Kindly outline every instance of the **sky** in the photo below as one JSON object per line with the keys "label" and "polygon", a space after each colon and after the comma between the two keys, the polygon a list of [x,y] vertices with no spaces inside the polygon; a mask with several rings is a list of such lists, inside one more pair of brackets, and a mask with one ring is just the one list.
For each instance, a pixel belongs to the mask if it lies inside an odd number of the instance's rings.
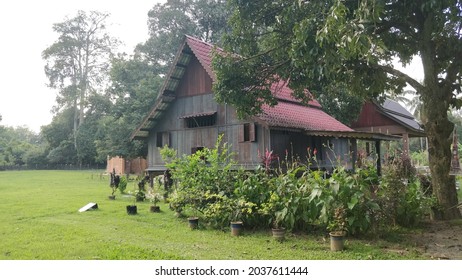
{"label": "sky", "polygon": [[1,1],[0,8],[0,113],[2,117],[1,125],[17,127],[18,126],[25,126],[38,133],[41,126],[49,124],[52,119],[51,109],[55,103],[56,91],[46,86],[47,80],[44,71],[45,62],[41,56],[42,51],[51,45],[57,40],[58,36],[52,29],[52,24],[63,22],[67,15],[70,19],[75,16],[78,10],[89,11],[93,10],[110,13],[108,32],[124,43],[120,50],[130,54],[137,44],[143,42],[148,38],[147,13],[157,2],[166,2],[162,0],[135,0],[131,1],[115,0],[22,0],[17,1]]}
{"label": "sky", "polygon": [[[55,42],[59,35],[52,30],[52,24],[63,22],[67,16],[71,18],[80,10],[88,11],[93,10],[110,13],[108,32],[113,36],[126,43],[120,51],[131,53],[136,44],[143,42],[148,38],[147,13],[157,2],[165,2],[165,0],[135,0],[131,1],[113,0],[25,0],[21,1],[2,1],[0,5],[0,98],[0,114],[2,118],[1,125],[17,127],[18,126],[25,126],[38,133],[41,126],[51,123],[52,119],[51,109],[55,103],[57,91],[46,87],[47,79],[44,73],[45,62],[41,56],[42,51]],[[421,72],[417,63],[409,67],[407,71],[414,77]]]}

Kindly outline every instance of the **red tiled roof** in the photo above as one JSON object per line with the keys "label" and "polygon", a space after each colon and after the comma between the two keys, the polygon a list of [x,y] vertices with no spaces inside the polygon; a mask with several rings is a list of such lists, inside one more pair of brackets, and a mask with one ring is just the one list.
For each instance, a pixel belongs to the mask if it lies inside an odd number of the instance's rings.
{"label": "red tiled roof", "polygon": [[[271,90],[275,96],[279,99],[293,102],[300,103],[300,101],[294,98],[292,95],[293,90],[292,90],[287,86],[287,82],[283,80],[281,80],[272,84],[271,89]],[[321,106],[317,100],[313,99],[309,101],[309,105],[318,107],[322,107]]]}
{"label": "red tiled roof", "polygon": [[[278,105],[271,107],[264,104],[263,109],[264,113],[257,117],[274,127],[301,129],[312,131],[339,131],[344,132],[353,131],[352,129],[344,125],[323,111],[317,100],[311,100],[308,106],[303,105],[292,96],[292,90],[287,86],[287,82],[282,80],[273,84],[271,89],[275,95],[279,100]],[[214,81],[216,77],[212,69],[212,52],[215,47],[211,44],[207,43],[190,36],[186,36],[186,42],[203,67]],[[221,49],[217,48],[217,51],[222,51]]]}
{"label": "red tiled roof", "polygon": [[277,105],[273,107],[266,105],[262,106],[263,112],[259,117],[269,125],[275,127],[301,129],[309,131],[341,131],[343,132],[354,131],[317,107],[306,106],[289,102],[279,101]]}

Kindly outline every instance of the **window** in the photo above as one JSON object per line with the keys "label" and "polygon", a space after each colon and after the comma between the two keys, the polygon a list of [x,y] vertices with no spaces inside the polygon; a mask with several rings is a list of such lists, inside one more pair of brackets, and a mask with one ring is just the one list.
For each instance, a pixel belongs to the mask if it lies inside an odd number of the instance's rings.
{"label": "window", "polygon": [[[205,148],[203,147],[195,147],[191,148],[191,154],[195,154],[196,152],[201,151]],[[203,156],[200,157],[201,160],[205,161],[205,157]]]}
{"label": "window", "polygon": [[208,112],[204,113],[199,113],[194,115],[184,116],[180,118],[185,119],[185,126],[188,128],[194,128],[201,127],[214,126],[216,123],[216,112]]}
{"label": "window", "polygon": [[255,142],[256,140],[256,131],[255,124],[253,123],[245,123],[240,127],[239,134],[239,142]]}
{"label": "window", "polygon": [[162,147],[166,146],[170,147],[170,133],[168,132],[157,132],[156,135],[156,147],[162,148]]}
{"label": "window", "polygon": [[191,148],[191,154],[195,154],[196,152],[201,151],[205,148],[203,147],[195,147]]}

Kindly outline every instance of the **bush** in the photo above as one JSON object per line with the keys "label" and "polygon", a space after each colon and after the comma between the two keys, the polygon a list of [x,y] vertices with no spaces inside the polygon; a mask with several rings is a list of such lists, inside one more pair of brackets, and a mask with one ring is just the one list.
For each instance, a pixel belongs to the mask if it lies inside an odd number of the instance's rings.
{"label": "bush", "polygon": [[232,159],[232,155],[229,151],[228,144],[221,144],[221,136],[217,141],[214,149],[205,148],[191,155],[185,155],[178,157],[172,150],[167,147],[162,148],[161,153],[176,183],[175,189],[170,200],[170,207],[175,211],[180,212],[187,208],[193,209],[195,217],[199,213],[203,213],[209,205],[217,201],[217,197],[210,194],[219,194],[226,197],[233,195],[235,178],[234,177],[236,172],[231,168],[236,164]]}
{"label": "bush", "polygon": [[374,215],[376,211],[379,207],[373,196],[371,185],[372,178],[360,176],[361,172],[354,174],[347,172],[344,167],[336,167],[333,172],[331,178],[326,179],[327,184],[319,185],[314,189],[311,195],[311,199],[320,208],[319,221],[323,226],[327,228],[335,222],[336,212],[339,209],[344,209],[346,222],[345,229],[351,234],[360,234],[365,233],[371,229]]}
{"label": "bush", "polygon": [[421,188],[421,184],[415,183],[415,170],[408,158],[396,159],[393,164],[385,168],[384,176],[380,180],[375,169],[367,166],[353,173],[340,166],[336,167],[328,179],[324,172],[311,170],[306,166],[294,163],[278,169],[269,171],[267,166],[262,166],[251,172],[235,168],[235,164],[226,144],[222,144],[220,137],[213,149],[206,148],[191,155],[178,157],[173,149],[163,148],[161,153],[172,175],[175,187],[169,201],[171,209],[177,212],[193,211],[195,216],[200,214],[205,223],[214,228],[227,228],[231,221],[241,220],[250,228],[261,228],[270,226],[283,227],[289,230],[304,229],[311,225],[321,226],[327,229],[335,223],[340,209],[345,222],[341,224],[349,233],[354,235],[367,233],[380,223],[385,224],[396,223],[410,225],[415,225],[423,218],[430,201]]}
{"label": "bush", "polygon": [[127,186],[127,178],[125,176],[121,176],[120,178],[120,182],[119,183],[118,188],[121,194],[124,194]]}
{"label": "bush", "polygon": [[408,157],[401,157],[394,160],[385,168],[380,187],[379,196],[379,203],[381,207],[381,217],[383,225],[398,225],[408,227],[415,226],[421,222],[425,214],[429,213],[431,205],[435,202],[431,194],[431,180],[425,175],[416,175],[415,169],[412,165]]}

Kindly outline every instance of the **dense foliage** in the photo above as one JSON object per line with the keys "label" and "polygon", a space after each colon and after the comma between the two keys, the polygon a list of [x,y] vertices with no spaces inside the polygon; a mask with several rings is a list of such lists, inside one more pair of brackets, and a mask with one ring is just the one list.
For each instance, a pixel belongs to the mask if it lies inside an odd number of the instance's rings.
{"label": "dense foliage", "polygon": [[227,145],[219,141],[213,149],[205,149],[191,155],[177,156],[174,150],[166,147],[160,151],[167,162],[176,184],[169,198],[170,206],[175,212],[185,212],[195,216],[199,216],[212,227],[221,228],[227,227],[231,221],[241,220],[248,228],[281,227],[291,230],[302,230],[313,226],[331,230],[345,230],[354,235],[377,231],[380,227],[398,224],[402,226],[416,226],[428,214],[433,201],[431,195],[426,195],[415,175],[409,159],[398,159],[387,166],[387,174],[380,180],[374,168],[368,167],[351,172],[339,165],[330,176],[300,164],[283,162],[287,166],[269,171],[262,167],[250,172],[236,168]]}
{"label": "dense foliage", "polygon": [[27,128],[23,127],[19,127],[15,128],[11,127],[5,127],[0,124],[0,168],[5,166],[30,165],[30,166],[41,165],[43,161],[46,161],[45,154],[46,146],[42,138]]}

